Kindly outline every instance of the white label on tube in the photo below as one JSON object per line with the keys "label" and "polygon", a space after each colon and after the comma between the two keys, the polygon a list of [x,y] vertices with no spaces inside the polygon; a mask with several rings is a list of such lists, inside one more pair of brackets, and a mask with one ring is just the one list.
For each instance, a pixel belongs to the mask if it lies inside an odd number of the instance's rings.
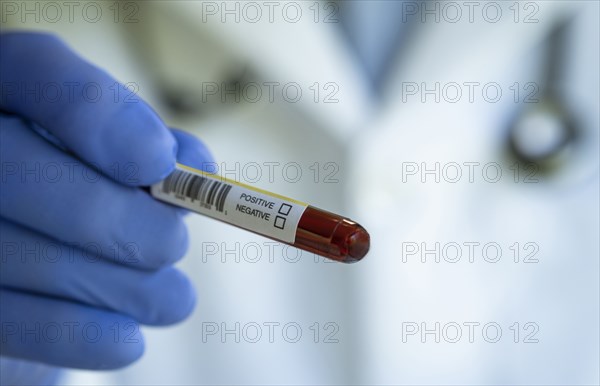
{"label": "white label on tube", "polygon": [[164,180],[151,187],[151,194],[158,199],[223,221],[254,232],[288,243],[294,243],[296,232],[300,218],[308,205],[304,203],[259,189],[213,174],[208,173],[178,164],[176,170]]}

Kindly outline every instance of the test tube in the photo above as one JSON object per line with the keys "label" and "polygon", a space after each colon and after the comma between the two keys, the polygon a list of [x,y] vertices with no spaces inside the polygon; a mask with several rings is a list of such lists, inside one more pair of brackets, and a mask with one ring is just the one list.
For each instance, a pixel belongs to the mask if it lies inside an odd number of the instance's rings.
{"label": "test tube", "polygon": [[176,169],[165,179],[153,185],[150,190],[153,197],[168,203],[173,204],[247,230],[339,262],[350,263],[361,260],[368,252],[370,244],[370,236],[364,228],[355,222],[333,213],[319,209],[302,202],[273,193],[214,174],[195,169],[178,163]]}

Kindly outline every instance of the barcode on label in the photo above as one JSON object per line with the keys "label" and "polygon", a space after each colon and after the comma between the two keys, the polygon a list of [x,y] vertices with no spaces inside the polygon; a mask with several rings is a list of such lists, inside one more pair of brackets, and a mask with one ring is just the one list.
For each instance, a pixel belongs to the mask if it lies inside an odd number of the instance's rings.
{"label": "barcode on label", "polygon": [[226,198],[232,187],[231,185],[205,177],[196,175],[182,170],[176,170],[164,180],[162,186],[162,191],[166,194],[174,193],[177,196],[182,196],[190,199],[192,203],[197,199],[201,205],[214,207],[218,212],[223,212]]}

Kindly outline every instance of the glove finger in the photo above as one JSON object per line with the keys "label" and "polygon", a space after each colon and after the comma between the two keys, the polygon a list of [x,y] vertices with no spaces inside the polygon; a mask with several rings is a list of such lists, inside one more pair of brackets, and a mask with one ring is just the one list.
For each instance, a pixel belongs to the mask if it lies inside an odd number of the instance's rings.
{"label": "glove finger", "polygon": [[[146,186],[163,179],[174,169],[177,144],[171,133],[151,108],[138,97],[103,71],[80,58],[61,41],[52,35],[37,33],[2,33],[0,37],[0,71],[2,75],[2,97],[0,101],[0,109],[20,115],[38,124],[58,138],[68,149],[84,160],[95,165],[112,178],[126,184]],[[120,174],[110,173],[116,166],[125,167],[132,164],[139,170],[136,180],[122,178]]]}
{"label": "glove finger", "polygon": [[0,356],[0,385],[22,386],[37,385],[58,385],[60,378],[64,372],[60,367],[50,366],[40,363],[21,360]]}
{"label": "glove finger", "polygon": [[190,167],[209,172],[215,172],[215,165],[213,156],[203,142],[193,135],[184,131],[177,129],[171,129],[172,133],[178,142],[177,162]]}
{"label": "glove finger", "polygon": [[68,299],[96,307],[108,309],[131,317],[141,323],[151,325],[167,325],[181,321],[191,313],[195,304],[195,295],[192,285],[185,275],[173,267],[167,267],[157,271],[144,271],[109,262],[95,255],[95,248],[69,246],[7,221],[0,219],[0,232],[2,236],[2,255],[0,275],[0,286]]}
{"label": "glove finger", "polygon": [[40,362],[56,366],[96,370],[105,369],[115,369],[128,365],[140,358],[144,350],[144,340],[138,324],[128,317],[116,313],[66,301],[24,293],[0,287],[0,316],[1,336],[0,355],[21,359]]}
{"label": "glove finger", "polygon": [[[131,264],[141,268],[157,268],[174,262],[185,254],[188,244],[187,230],[180,213],[173,207],[160,202],[141,189],[127,187],[99,174],[49,143],[31,130],[18,118],[0,115],[0,158],[2,170],[2,188],[0,192],[0,216],[29,227],[64,242],[82,245],[97,244],[103,256],[125,264]],[[136,250],[127,247],[131,242],[140,248]]]}

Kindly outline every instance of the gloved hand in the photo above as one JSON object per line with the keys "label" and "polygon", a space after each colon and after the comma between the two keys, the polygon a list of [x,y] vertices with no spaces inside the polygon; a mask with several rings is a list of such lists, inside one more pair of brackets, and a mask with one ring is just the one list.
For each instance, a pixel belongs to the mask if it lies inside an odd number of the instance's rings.
{"label": "gloved hand", "polygon": [[[0,66],[2,93],[0,103],[0,155],[1,159],[0,222],[1,261],[0,272],[0,355],[58,366],[91,369],[112,369],[130,364],[141,356],[144,350],[144,340],[138,324],[167,325],[181,321],[191,313],[195,302],[194,291],[188,279],[172,265],[186,253],[188,237],[183,219],[184,211],[157,201],[141,188],[163,179],[174,169],[176,160],[197,167],[212,159],[200,141],[182,132],[168,129],[147,105],[104,72],[81,59],[54,36],[34,33],[9,33],[0,35]],[[122,92],[116,99],[115,87]]]}

